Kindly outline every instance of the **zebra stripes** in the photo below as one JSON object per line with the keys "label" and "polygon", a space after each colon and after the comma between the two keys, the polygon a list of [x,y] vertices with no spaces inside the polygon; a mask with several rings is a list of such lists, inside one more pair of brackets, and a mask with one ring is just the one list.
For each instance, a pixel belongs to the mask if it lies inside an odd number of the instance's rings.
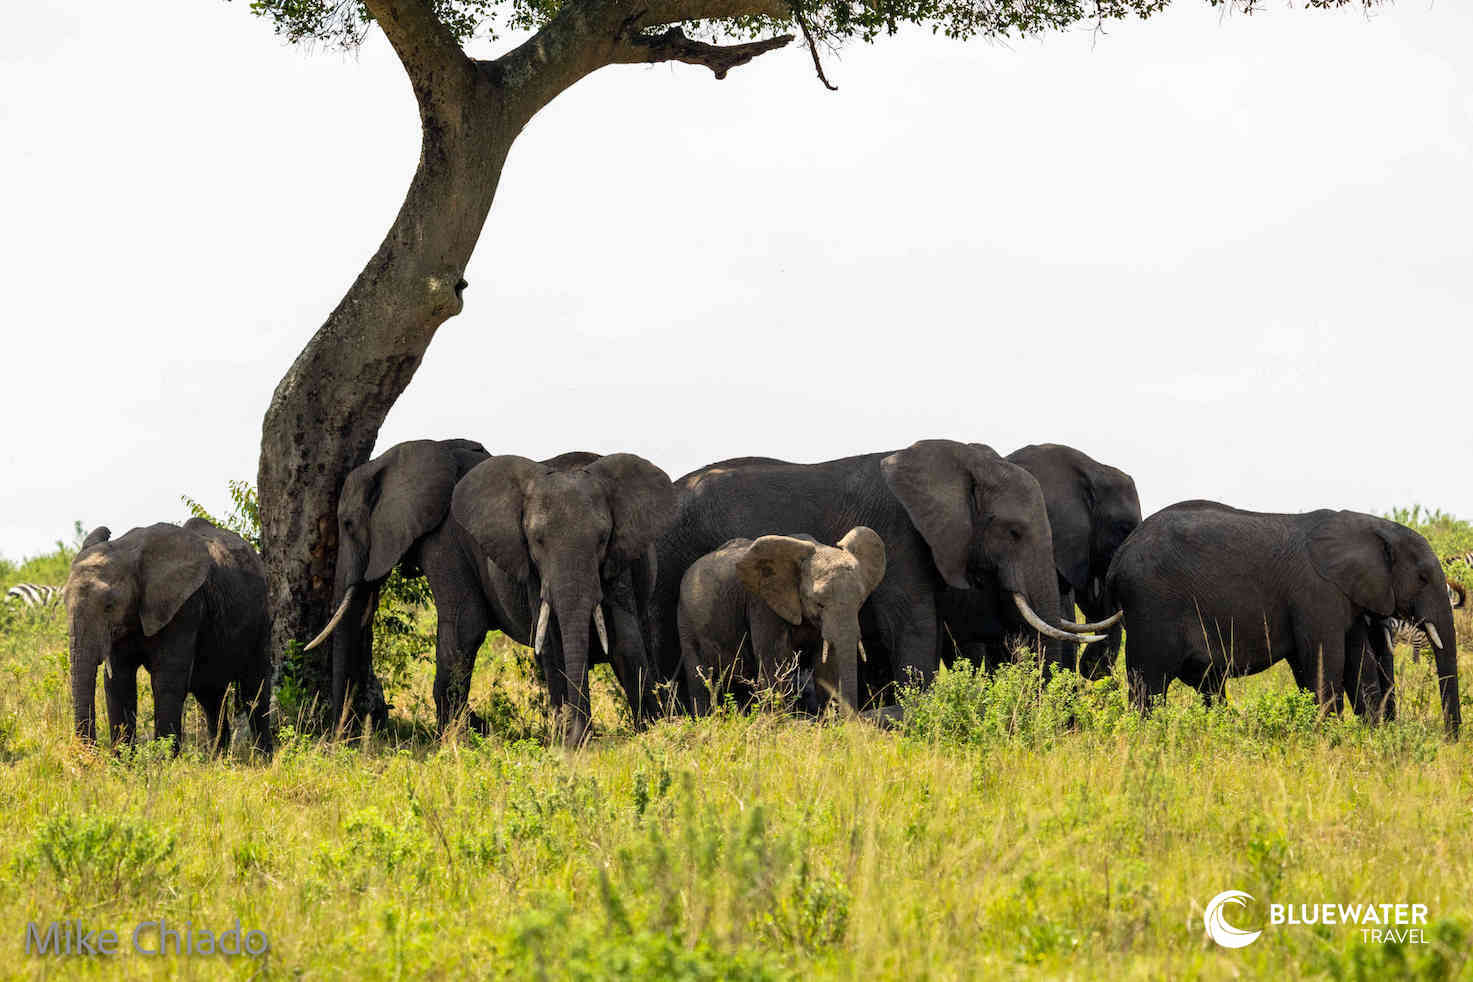
{"label": "zebra stripes", "polygon": [[37,608],[46,607],[59,602],[63,594],[63,588],[55,586],[23,583],[11,587],[6,593],[5,597],[8,602],[16,602],[27,608]]}

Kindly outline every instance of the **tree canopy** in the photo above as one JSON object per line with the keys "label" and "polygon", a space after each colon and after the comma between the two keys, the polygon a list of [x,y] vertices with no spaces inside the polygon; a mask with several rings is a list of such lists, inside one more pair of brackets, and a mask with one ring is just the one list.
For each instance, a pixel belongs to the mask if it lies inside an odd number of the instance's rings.
{"label": "tree canopy", "polygon": [[[674,16],[661,17],[661,22],[700,21],[712,38],[758,37],[793,22],[802,26],[811,46],[816,39],[831,45],[856,38],[868,42],[911,24],[956,39],[985,38],[1016,39],[1082,25],[1102,26],[1111,21],[1147,18],[1166,9],[1172,0],[858,0],[738,0],[720,5],[730,9],[730,16],[715,16],[708,0],[675,1]],[[309,42],[349,50],[361,44],[375,19],[363,0],[251,0],[252,12],[271,21],[277,33],[293,42]],[[443,26],[462,44],[476,38],[495,40],[508,32],[536,31],[551,22],[562,10],[579,4],[574,0],[432,0],[433,12]],[[1302,0],[1305,8],[1330,9],[1349,6],[1374,7],[1380,0]],[[1262,0],[1206,0],[1210,6],[1250,14],[1264,5]]]}

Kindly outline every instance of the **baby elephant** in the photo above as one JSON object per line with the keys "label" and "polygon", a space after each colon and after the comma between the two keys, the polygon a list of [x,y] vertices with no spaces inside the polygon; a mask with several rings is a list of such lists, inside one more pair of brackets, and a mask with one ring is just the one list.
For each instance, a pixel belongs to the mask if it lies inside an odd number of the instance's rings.
{"label": "baby elephant", "polygon": [[156,737],[174,737],[177,752],[186,695],[193,694],[204,709],[215,744],[229,746],[228,714],[222,712],[227,688],[233,683],[243,707],[248,710],[257,748],[269,753],[271,740],[268,724],[271,670],[264,566],[255,551],[235,534],[196,517],[181,527],[166,523],[134,529],[114,541],[105,526],[92,531],[72,563],[65,593],[69,619],[71,680],[76,732],[85,740],[95,739],[94,696],[97,669],[103,668],[109,721],[114,741],[133,740],[137,713],[137,670],[141,666],[150,673],[154,696]]}
{"label": "baby elephant", "polygon": [[822,643],[814,671],[820,688],[840,697],[847,708],[857,708],[859,701],[858,659],[863,657],[858,611],[885,576],[885,544],[874,531],[862,526],[853,529],[833,548],[804,535],[766,535],[754,540],[734,539],[693,563],[681,580],[678,623],[690,699],[698,715],[709,710],[709,685],[744,678],[771,685],[796,648]]}

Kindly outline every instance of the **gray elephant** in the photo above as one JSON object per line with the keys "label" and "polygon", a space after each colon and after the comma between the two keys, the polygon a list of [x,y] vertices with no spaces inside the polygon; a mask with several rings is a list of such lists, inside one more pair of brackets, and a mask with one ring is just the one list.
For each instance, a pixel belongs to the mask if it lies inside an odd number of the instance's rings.
{"label": "gray elephant", "polygon": [[[528,626],[517,615],[523,605],[516,585],[488,576],[482,553],[450,517],[451,495],[459,479],[491,455],[477,442],[461,439],[411,441],[398,444],[349,473],[339,497],[334,601],[336,610],[322,631],[306,645],[307,651],[332,641],[332,719],[342,721],[350,691],[380,726],[387,720],[382,698],[365,698],[376,689],[372,672],[372,619],[383,583],[397,566],[409,575],[425,574],[437,609],[436,668],[434,690],[437,719],[442,728],[465,710],[476,653],[489,630],[500,628],[513,636],[526,636]],[[471,713],[471,725],[482,725]]]}
{"label": "gray elephant", "polygon": [[886,575],[861,611],[861,629],[869,657],[862,670],[870,701],[895,682],[929,683],[936,670],[940,651],[939,596],[949,586],[984,590],[1013,618],[1048,638],[1049,656],[1062,661],[1057,644],[1089,639],[1059,624],[1058,583],[1042,491],[1034,477],[983,445],[928,439],[894,453],[877,453],[814,464],[795,464],[761,458],[730,459],[688,474],[679,481],[679,511],[671,528],[661,539],[651,630],[658,666],[667,680],[682,676],[677,613],[680,580],[695,561],[733,538],[753,538],[787,529],[803,529],[823,540],[834,541],[860,523],[876,531],[886,549]]}
{"label": "gray elephant", "polygon": [[655,676],[648,659],[643,623],[654,572],[653,544],[673,518],[675,495],[667,474],[648,461],[632,454],[613,454],[563,466],[510,455],[492,457],[473,468],[455,488],[450,512],[492,564],[491,573],[521,586],[523,622],[536,628],[516,637],[532,644],[549,690],[550,700],[569,746],[582,744],[589,726],[588,666],[600,657],[610,660],[638,723],[653,713]]}
{"label": "gray elephant", "polygon": [[836,695],[848,710],[859,709],[860,609],[885,576],[885,544],[874,531],[862,525],[849,531],[834,548],[805,535],[765,535],[755,540],[735,539],[695,562],[682,578],[678,614],[683,667],[693,710],[702,715],[708,710],[709,686],[746,679],[770,686],[778,682],[783,667],[799,648],[819,648],[812,670],[819,689]]}
{"label": "gray elephant", "polygon": [[98,667],[105,669],[104,687],[113,741],[132,741],[136,735],[138,667],[149,671],[154,695],[156,738],[172,737],[178,750],[186,695],[193,694],[204,710],[215,746],[229,746],[229,723],[223,700],[233,684],[239,702],[248,712],[256,748],[270,753],[271,737],[268,721],[271,671],[264,567],[257,553],[238,536],[196,517],[181,527],[165,523],[134,529],[114,541],[107,527],[94,529],[73,561],[65,590],[69,621],[71,682],[76,733],[84,739],[95,740],[94,694]]}
{"label": "gray elephant", "polygon": [[[1077,604],[1087,621],[1104,625],[1119,611],[1104,594],[1104,579],[1116,550],[1142,521],[1142,511],[1135,482],[1129,474],[1098,461],[1073,448],[1053,443],[1022,447],[1006,457],[1032,474],[1043,489],[1060,580],[1061,606],[1067,617]],[[1088,678],[1095,678],[1110,674],[1122,639],[1122,629],[1118,622],[1108,626],[1108,640],[1087,645],[1079,654],[1079,671]]]}
{"label": "gray elephant", "polygon": [[[1350,679],[1373,671],[1379,630],[1368,632],[1368,625],[1393,616],[1422,626],[1434,648],[1445,727],[1453,735],[1460,725],[1455,633],[1442,565],[1424,538],[1400,524],[1357,512],[1323,510],[1300,514],[1274,514],[1243,511],[1213,502],[1193,501],[1176,504],[1149,517],[1118,550],[1106,578],[1106,589],[1125,609],[1127,670],[1134,702],[1143,709],[1176,678],[1188,682],[1209,697],[1221,692],[1227,678],[1260,672],[1279,660],[1288,660],[1298,685],[1314,691],[1322,704],[1339,710]],[[1353,700],[1359,684],[1350,684]]]}

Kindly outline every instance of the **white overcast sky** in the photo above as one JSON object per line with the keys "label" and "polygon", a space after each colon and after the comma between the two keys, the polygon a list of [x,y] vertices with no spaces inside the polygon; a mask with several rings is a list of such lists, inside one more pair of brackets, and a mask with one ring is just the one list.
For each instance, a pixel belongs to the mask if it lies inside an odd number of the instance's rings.
{"label": "white overcast sky", "polygon": [[[408,438],[469,436],[495,450],[544,457],[572,448],[643,453],[674,475],[727,456],[758,453],[811,462],[941,436],[988,443],[1005,453],[1027,442],[1068,442],[1135,475],[1147,512],[1188,496],[1268,510],[1424,504],[1473,513],[1473,334],[1473,8],[1414,0],[1377,12],[1306,13],[1285,6],[1226,19],[1200,1],[1184,0],[1154,20],[1003,46],[913,35],[847,48],[827,66],[840,92],[822,90],[801,47],[769,55],[717,82],[702,68],[673,66],[605,68],[559,98],[519,138],[470,269],[465,313],[446,323],[382,432],[379,449]],[[418,154],[418,125],[408,84],[380,35],[355,58],[287,48],[240,1],[41,2],[12,3],[0,41],[0,381],[0,554],[13,559],[45,549],[79,520],[116,529],[182,516],[181,492],[223,508],[227,478],[255,476],[260,419],[277,380],[374,250],[399,205]]]}

